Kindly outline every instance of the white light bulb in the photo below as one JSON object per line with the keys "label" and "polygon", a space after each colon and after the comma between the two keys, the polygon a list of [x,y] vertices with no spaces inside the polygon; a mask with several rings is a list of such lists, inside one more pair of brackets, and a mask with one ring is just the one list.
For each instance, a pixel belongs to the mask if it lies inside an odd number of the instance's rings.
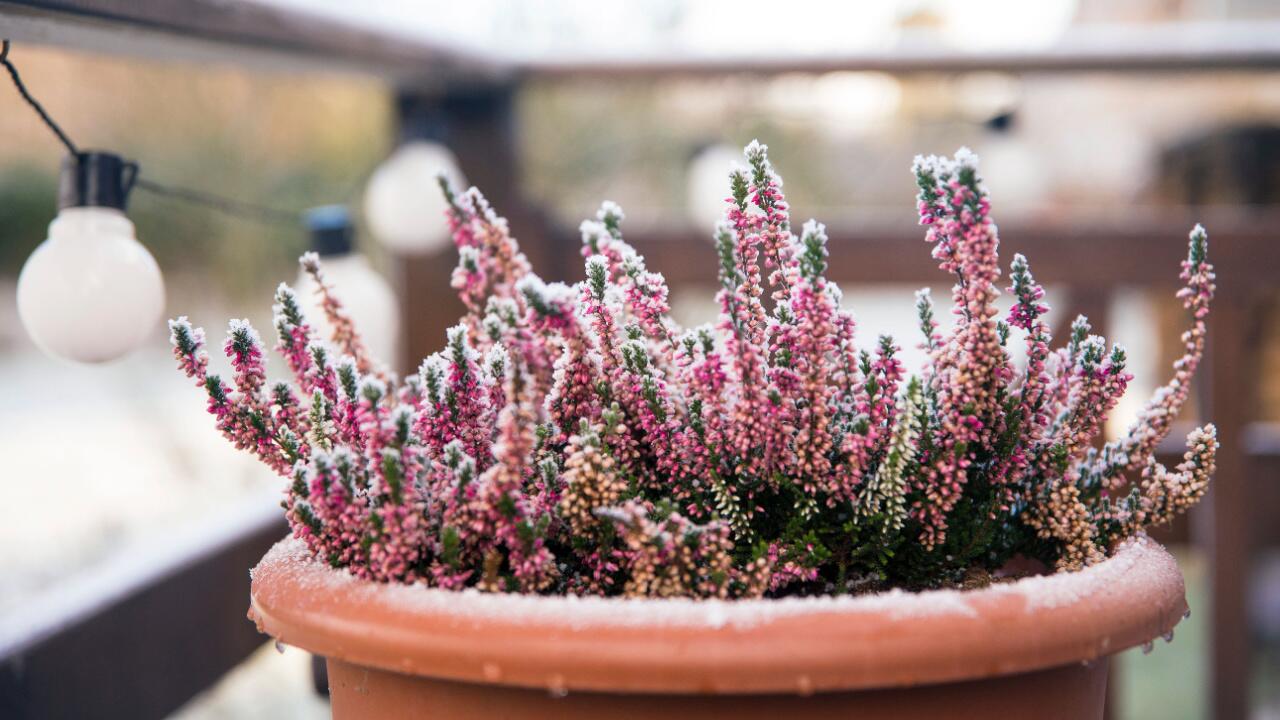
{"label": "white light bulb", "polygon": [[1079,0],[1038,0],[1034,2],[1023,0],[969,0],[965,2],[944,2],[936,6],[943,20],[943,34],[946,42],[959,49],[973,51],[1002,51],[1043,49],[1052,46],[1071,25],[1075,17]]}
{"label": "white light bulb", "polygon": [[721,219],[728,205],[724,199],[730,196],[729,175],[732,168],[746,165],[741,150],[722,144],[708,146],[696,154],[689,163],[686,184],[686,212],[688,220],[699,230],[710,229]]}
{"label": "white light bulb", "polygon": [[79,362],[93,363],[114,360],[139,346],[154,329],[164,309],[164,285],[157,263],[145,247],[136,240],[133,223],[119,210],[104,207],[69,207],[62,209],[50,225],[49,236],[27,260],[18,279],[17,302],[21,322],[37,345],[46,352]]}
{"label": "white light bulb", "polygon": [[[397,296],[384,277],[371,266],[366,257],[357,253],[321,257],[325,280],[351,317],[367,348],[374,357],[394,369],[399,365],[400,324],[400,311]],[[326,318],[320,305],[315,281],[305,271],[300,273],[296,287],[309,323],[314,327],[318,336],[327,340],[332,337],[332,327]]]}
{"label": "white light bulb", "polygon": [[365,218],[372,233],[378,241],[390,250],[399,254],[420,255],[439,251],[448,244],[449,234],[446,218],[447,204],[437,182],[437,175],[444,174],[457,190],[464,188],[464,181],[453,155],[447,148],[435,143],[416,141],[401,146],[373,172],[366,190],[364,200]]}

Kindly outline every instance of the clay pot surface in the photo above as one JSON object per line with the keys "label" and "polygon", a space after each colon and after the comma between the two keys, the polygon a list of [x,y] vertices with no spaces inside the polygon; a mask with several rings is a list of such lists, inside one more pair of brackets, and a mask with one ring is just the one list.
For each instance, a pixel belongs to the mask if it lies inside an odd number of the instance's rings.
{"label": "clay pot surface", "polygon": [[1111,559],[1083,571],[1028,578],[970,591],[891,592],[857,597],[735,601],[638,600],[486,594],[367,583],[313,559],[300,541],[288,538],[276,545],[253,571],[250,618],[275,639],[329,658],[334,717],[720,717],[848,717],[990,717],[994,714],[1046,717],[1101,717],[1109,655],[1168,634],[1187,611],[1183,579],[1171,555],[1145,536],[1122,545]]}

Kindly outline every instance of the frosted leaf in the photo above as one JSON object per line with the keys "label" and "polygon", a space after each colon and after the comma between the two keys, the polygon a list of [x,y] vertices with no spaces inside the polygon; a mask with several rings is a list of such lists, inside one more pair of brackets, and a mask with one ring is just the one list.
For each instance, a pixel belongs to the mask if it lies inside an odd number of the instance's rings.
{"label": "frosted leaf", "polygon": [[228,323],[228,334],[240,338],[247,339],[255,345],[261,345],[261,339],[258,333],[248,319],[231,319]]}
{"label": "frosted leaf", "polygon": [[614,217],[618,221],[624,220],[626,216],[621,207],[617,203],[607,200],[602,203],[600,208],[597,212],[597,219],[603,223],[609,219]]}

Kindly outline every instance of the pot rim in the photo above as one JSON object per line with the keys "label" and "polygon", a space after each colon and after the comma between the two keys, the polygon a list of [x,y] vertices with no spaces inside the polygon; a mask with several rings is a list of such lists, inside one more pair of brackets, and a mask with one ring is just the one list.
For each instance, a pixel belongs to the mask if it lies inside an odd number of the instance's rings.
{"label": "pot rim", "polygon": [[896,591],[856,597],[721,601],[657,600],[482,593],[365,582],[314,559],[302,541],[289,537],[275,545],[252,572],[250,617],[264,633],[317,654],[386,670],[441,679],[568,691],[664,693],[803,693],[949,682],[1031,671],[1097,659],[1166,635],[1187,612],[1184,581],[1174,559],[1157,543],[1142,535],[1121,545],[1109,560],[1077,572],[1030,577],[977,590]]}

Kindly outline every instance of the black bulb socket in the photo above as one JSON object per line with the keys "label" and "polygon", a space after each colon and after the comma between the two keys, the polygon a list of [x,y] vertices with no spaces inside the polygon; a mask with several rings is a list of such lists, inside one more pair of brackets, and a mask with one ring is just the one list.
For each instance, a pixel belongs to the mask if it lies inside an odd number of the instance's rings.
{"label": "black bulb socket", "polygon": [[344,205],[328,205],[309,209],[304,216],[304,223],[310,235],[311,250],[323,257],[327,257],[351,254],[354,249],[355,227],[349,211]]}
{"label": "black bulb socket", "polygon": [[60,172],[58,194],[58,209],[81,207],[99,207],[125,210],[129,193],[136,177],[136,166],[115,154],[95,151],[87,151],[64,157]]}

